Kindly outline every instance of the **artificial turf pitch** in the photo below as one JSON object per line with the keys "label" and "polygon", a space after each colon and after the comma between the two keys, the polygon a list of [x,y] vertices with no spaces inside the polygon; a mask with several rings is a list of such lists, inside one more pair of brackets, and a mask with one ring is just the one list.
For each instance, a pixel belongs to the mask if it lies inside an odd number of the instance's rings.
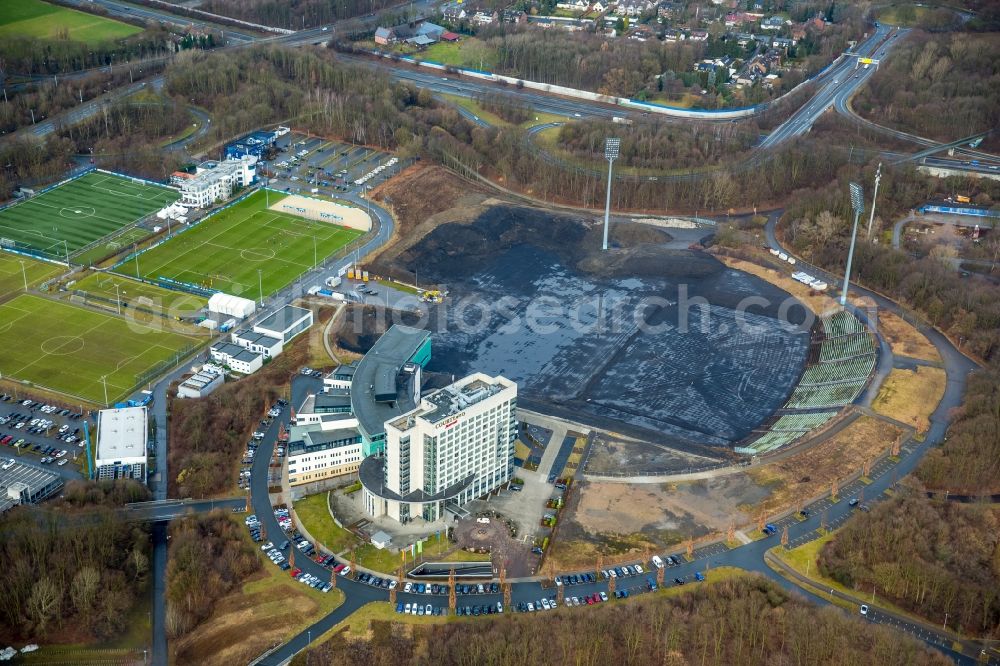
{"label": "artificial turf pitch", "polygon": [[165,187],[134,182],[128,178],[97,172],[92,172],[4,210],[0,211],[0,239],[8,239],[63,259],[67,250],[71,255],[77,250],[176,201],[179,197],[178,193]]}
{"label": "artificial turf pitch", "polygon": [[[314,257],[319,263],[363,234],[358,230],[303,218],[267,209],[264,192],[260,191],[138,256],[138,274],[151,282],[165,278],[208,289],[253,299],[270,295],[284,288],[313,267]],[[130,259],[115,270],[124,274],[135,275],[136,261]],[[283,196],[270,193],[270,204],[274,205]]]}
{"label": "artificial turf pitch", "polygon": [[108,401],[112,402],[123,397],[136,386],[138,377],[158,364],[199,343],[196,337],[164,330],[167,323],[158,321],[158,328],[33,295],[21,295],[0,305],[0,372],[5,377],[33,383],[51,390],[100,404],[105,403],[101,378],[106,376]]}

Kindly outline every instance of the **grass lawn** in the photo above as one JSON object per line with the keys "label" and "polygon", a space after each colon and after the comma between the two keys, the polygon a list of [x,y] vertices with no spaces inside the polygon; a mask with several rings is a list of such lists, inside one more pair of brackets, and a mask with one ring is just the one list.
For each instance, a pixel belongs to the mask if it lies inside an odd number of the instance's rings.
{"label": "grass lawn", "polygon": [[114,402],[134,388],[141,374],[199,343],[198,338],[143,325],[136,322],[32,295],[21,295],[0,306],[0,346],[4,351],[0,356],[0,371],[4,376],[34,383],[55,391],[105,405],[101,378],[106,376],[108,402]]}
{"label": "grass lawn", "polygon": [[[314,644],[319,645],[344,629],[353,637],[363,637],[367,635],[372,621],[380,621],[416,625],[442,624],[456,622],[499,621],[497,616],[476,617],[458,616],[450,614],[446,616],[415,616],[396,613],[395,608],[387,602],[372,602],[362,607],[317,640]],[[707,581],[683,586],[661,587],[654,596],[677,597],[689,592],[695,585],[712,584],[752,574],[736,567],[721,567],[704,572]],[[654,595],[642,594],[623,600],[609,600],[610,604],[627,604],[649,602]],[[594,609],[605,608],[605,603],[586,608],[558,609],[562,612],[590,612]]]}
{"label": "grass lawn", "polygon": [[913,4],[901,4],[886,8],[878,13],[878,19],[883,23],[890,25],[905,27],[919,26],[930,14],[934,8]]}
{"label": "grass lawn", "polygon": [[116,305],[119,294],[123,308],[134,308],[138,307],[159,312],[171,319],[180,316],[190,316],[207,306],[207,299],[203,297],[171,290],[148,284],[115,274],[105,273],[92,273],[77,282],[71,289],[81,291],[110,301],[112,305]]}
{"label": "grass lawn", "polygon": [[5,301],[19,292],[23,292],[25,277],[30,288],[37,284],[57,275],[65,269],[60,266],[22,256],[4,252],[0,252],[0,302]]}
{"label": "grass lawn", "polygon": [[440,41],[430,46],[420,53],[414,54],[414,57],[423,60],[472,69],[492,71],[495,66],[497,54],[480,40],[469,37],[464,37],[456,42],[450,42]]}
{"label": "grass lawn", "polygon": [[474,553],[461,549],[457,549],[445,557],[436,560],[444,562],[485,562],[491,560],[491,555],[487,553]]}
{"label": "grass lawn", "polygon": [[311,535],[330,550],[336,553],[349,549],[360,544],[359,539],[351,532],[338,526],[333,520],[327,508],[327,492],[323,492],[307,496],[294,503],[294,508],[297,516]]}
{"label": "grass lawn", "polygon": [[410,285],[407,285],[393,280],[385,279],[377,279],[377,283],[403,293],[414,295],[418,295],[422,292],[416,288]]}
{"label": "grass lawn", "polygon": [[107,40],[117,40],[142,32],[142,28],[106,18],[35,0],[0,0],[0,39],[17,36],[52,39],[58,38],[65,33],[72,40],[95,44]]}
{"label": "grass lawn", "polygon": [[[73,256],[73,262],[85,266],[99,266],[98,262],[101,262],[107,258],[114,259],[117,254],[124,251],[132,250],[135,245],[141,243],[144,239],[151,238],[149,230],[140,226],[121,233],[112,240],[98,244]],[[115,261],[108,261],[105,265],[113,265]]]}
{"label": "grass lawn", "polygon": [[893,369],[883,384],[873,405],[875,411],[913,426],[919,432],[925,432],[929,426],[929,417],[942,398],[947,380],[946,372],[941,368],[918,367],[913,370]]}
{"label": "grass lawn", "polygon": [[135,183],[126,178],[97,172],[92,172],[0,212],[0,239],[6,239],[44,251],[63,259],[67,251],[72,255],[75,251],[144,217],[177,200],[179,196],[176,192],[165,187]]}
{"label": "grass lawn", "polygon": [[[441,97],[454,104],[463,108],[492,126],[510,126],[509,122],[491,112],[487,111],[474,99],[457,95],[447,94],[441,94]],[[564,122],[571,116],[563,116],[555,114],[532,111],[532,118],[518,126],[528,128],[541,124],[556,122]],[[559,128],[555,128],[557,133]]]}
{"label": "grass lawn", "polygon": [[649,99],[649,102],[678,108],[690,108],[696,105],[700,102],[700,98],[696,95],[689,93],[682,93],[680,96],[661,94]]}
{"label": "grass lawn", "polygon": [[[167,278],[248,298],[260,298],[259,278],[265,297],[284,288],[313,267],[314,257],[321,262],[363,234],[360,231],[326,222],[314,221],[268,209],[264,192],[259,191],[231,207],[210,217],[162,244],[142,253],[138,259],[140,275],[152,281]],[[134,263],[128,262],[118,269],[127,274],[135,270]],[[282,199],[283,195],[271,193],[272,205]]]}
{"label": "grass lawn", "polygon": [[887,311],[879,311],[878,316],[878,326],[881,333],[889,343],[894,355],[900,355],[939,363],[941,359],[940,355],[935,346],[911,324],[894,313]]}
{"label": "grass lawn", "polygon": [[[376,571],[386,573],[395,573],[403,563],[402,557],[397,553],[392,552],[388,550],[381,550],[370,544],[365,544],[358,547],[356,552],[357,564],[365,568]],[[411,562],[409,555],[407,553],[407,563]]]}

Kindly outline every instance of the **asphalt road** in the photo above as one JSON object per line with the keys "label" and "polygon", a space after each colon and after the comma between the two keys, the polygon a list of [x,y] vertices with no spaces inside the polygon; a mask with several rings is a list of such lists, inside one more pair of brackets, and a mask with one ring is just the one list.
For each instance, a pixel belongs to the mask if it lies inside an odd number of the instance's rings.
{"label": "asphalt road", "polygon": [[[813,98],[791,115],[789,119],[767,136],[760,144],[761,148],[768,149],[808,132],[815,121],[842,96],[847,98],[875,72],[875,68],[857,68],[857,56],[883,58],[899,40],[899,36],[894,36],[886,43],[880,47],[883,41],[893,32],[894,28],[880,24],[873,34],[854,49],[852,57],[845,55],[825,73]],[[901,30],[896,35],[906,32]]]}

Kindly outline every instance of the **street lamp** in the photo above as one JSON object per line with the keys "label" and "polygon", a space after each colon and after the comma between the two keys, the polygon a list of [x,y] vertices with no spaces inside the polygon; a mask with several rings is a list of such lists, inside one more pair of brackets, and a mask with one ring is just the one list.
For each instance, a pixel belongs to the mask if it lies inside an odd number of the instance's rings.
{"label": "street lamp", "polygon": [[260,306],[263,307],[262,281],[262,269],[257,269],[258,274],[259,286],[259,290]]}
{"label": "street lamp", "polygon": [[101,379],[104,390],[105,405],[107,406],[110,404],[108,400],[107,392],[106,379],[106,375],[101,377]]}
{"label": "street lamp", "polygon": [[121,315],[121,307],[120,290],[120,286],[117,284],[114,285],[116,291],[117,307],[118,315]]}
{"label": "street lamp", "polygon": [[875,207],[875,199],[876,201],[881,175],[881,163],[879,163],[875,177],[875,182],[872,207],[867,232],[868,240],[871,240]]}
{"label": "street lamp", "polygon": [[25,262],[21,259],[20,263],[22,270],[22,275],[24,283],[24,288],[26,294],[28,290],[28,284],[26,278]]}
{"label": "street lamp", "polygon": [[620,138],[606,138],[605,143],[605,159],[607,159],[609,164],[604,225],[602,250],[608,250],[608,245],[610,202],[611,189],[613,161],[618,158],[620,150]]}
{"label": "street lamp", "polygon": [[865,207],[863,191],[862,187],[858,183],[850,182],[850,194],[851,202],[854,213],[854,219],[848,257],[847,262],[842,293],[840,301],[841,305],[846,307],[849,285],[850,276],[856,239],[859,218]]}

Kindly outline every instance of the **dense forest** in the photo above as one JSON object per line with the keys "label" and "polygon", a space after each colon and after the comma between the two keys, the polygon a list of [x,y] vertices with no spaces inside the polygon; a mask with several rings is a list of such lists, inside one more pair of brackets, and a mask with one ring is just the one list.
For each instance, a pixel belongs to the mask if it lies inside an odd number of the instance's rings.
{"label": "dense forest", "polygon": [[852,103],[856,111],[873,121],[941,141],[955,140],[982,130],[1000,127],[1000,41],[995,34],[977,34],[961,33],[929,34],[914,30],[894,51],[891,57],[859,92]]}
{"label": "dense forest", "polygon": [[[994,358],[1000,346],[1000,287],[986,280],[964,278],[949,265],[932,256],[917,260],[883,242],[876,244],[863,242],[858,244],[854,262],[855,275],[864,285],[890,295],[894,299],[919,312],[932,324],[948,334],[965,349],[989,360]],[[860,175],[856,169],[842,169],[825,185],[800,191],[785,211],[782,227],[785,238],[797,253],[822,266],[837,272],[843,272],[851,230],[850,202],[847,194],[850,180],[872,183],[875,164],[869,164]],[[881,219],[895,219],[928,200],[953,191],[967,192],[984,206],[1000,202],[1000,183],[986,179],[953,178],[942,181],[922,175],[913,169],[883,168],[876,223],[876,235],[881,227]]]}
{"label": "dense forest", "polygon": [[10,138],[0,143],[0,165],[7,167],[0,170],[0,201],[5,201],[11,198],[14,188],[20,185],[30,185],[55,181],[71,166],[71,159],[75,149],[71,141],[59,138],[51,139],[44,142],[25,137],[26,138]]}
{"label": "dense forest", "polygon": [[977,494],[1000,494],[1000,371],[989,370],[970,376],[963,406],[953,417],[946,441],[940,446],[928,452],[916,471],[916,475],[927,487],[956,493]]}
{"label": "dense forest", "polygon": [[605,138],[611,136],[621,137],[619,165],[648,169],[697,168],[725,161],[739,161],[755,145],[759,137],[759,131],[754,123],[679,123],[645,120],[629,125],[621,125],[593,120],[564,124],[559,131],[559,146],[586,160],[601,160]]}
{"label": "dense forest", "polygon": [[819,559],[821,572],[846,585],[869,593],[874,585],[877,593],[935,623],[943,622],[947,613],[950,627],[974,636],[1000,637],[1000,510],[992,506],[963,505],[955,502],[931,500],[914,491],[875,505],[869,515],[849,521],[824,548]]}
{"label": "dense forest", "polygon": [[183,103],[164,98],[148,97],[141,101],[120,100],[102,108],[99,113],[80,123],[59,129],[58,134],[72,141],[77,153],[93,156],[100,167],[163,181],[182,164],[181,155],[164,152],[161,147],[164,140],[184,133],[193,121]]}
{"label": "dense forest", "polygon": [[139,67],[147,60],[159,58],[176,52],[180,47],[175,41],[174,36],[164,27],[150,24],[146,31],[123,40],[112,40],[96,43],[90,43],[65,39],[40,39],[34,36],[5,35],[0,45],[0,53],[6,73],[28,76],[56,75],[110,66],[118,66],[130,62]]}
{"label": "dense forest", "polygon": [[242,584],[245,578],[261,568],[261,560],[253,543],[247,537],[244,529],[225,512],[217,511],[212,513],[195,516],[172,522],[170,528],[170,541],[166,588],[167,611],[166,624],[168,635],[173,638],[185,634],[211,615],[216,601]]}
{"label": "dense forest", "polygon": [[7,133],[32,124],[32,113],[36,122],[81,104],[81,98],[85,103],[111,90],[159,73],[164,67],[162,62],[153,62],[141,66],[116,68],[112,73],[106,70],[92,72],[86,76],[70,79],[46,78],[35,82],[22,89],[9,93],[9,102],[0,105],[0,132]]}
{"label": "dense forest", "polygon": [[347,666],[361,663],[378,666],[490,664],[494,666],[520,666],[524,664],[628,664],[632,665],[737,664],[745,666],[780,664],[895,666],[918,666],[951,663],[942,655],[887,628],[864,623],[831,607],[817,609],[761,577],[749,575],[719,583],[699,585],[675,597],[654,596],[585,609],[562,609],[551,614],[517,614],[486,622],[472,621],[430,625],[404,626],[387,622],[373,622],[369,638],[337,636],[295,657],[294,666]]}
{"label": "dense forest", "polygon": [[199,5],[200,9],[225,16],[269,26],[292,29],[309,28],[339,20],[366,15],[399,4],[398,0],[339,0],[335,2],[328,0],[206,0]]}
{"label": "dense forest", "polygon": [[[149,565],[149,536],[144,526],[121,521],[109,505],[140,495],[123,486],[102,488],[96,487],[67,489],[75,497],[64,509],[27,507],[15,509],[0,519],[0,563],[0,642],[42,640],[70,643],[109,639],[121,633],[130,620],[129,613],[147,588]],[[84,514],[69,508],[79,501],[86,502],[97,500]]]}

